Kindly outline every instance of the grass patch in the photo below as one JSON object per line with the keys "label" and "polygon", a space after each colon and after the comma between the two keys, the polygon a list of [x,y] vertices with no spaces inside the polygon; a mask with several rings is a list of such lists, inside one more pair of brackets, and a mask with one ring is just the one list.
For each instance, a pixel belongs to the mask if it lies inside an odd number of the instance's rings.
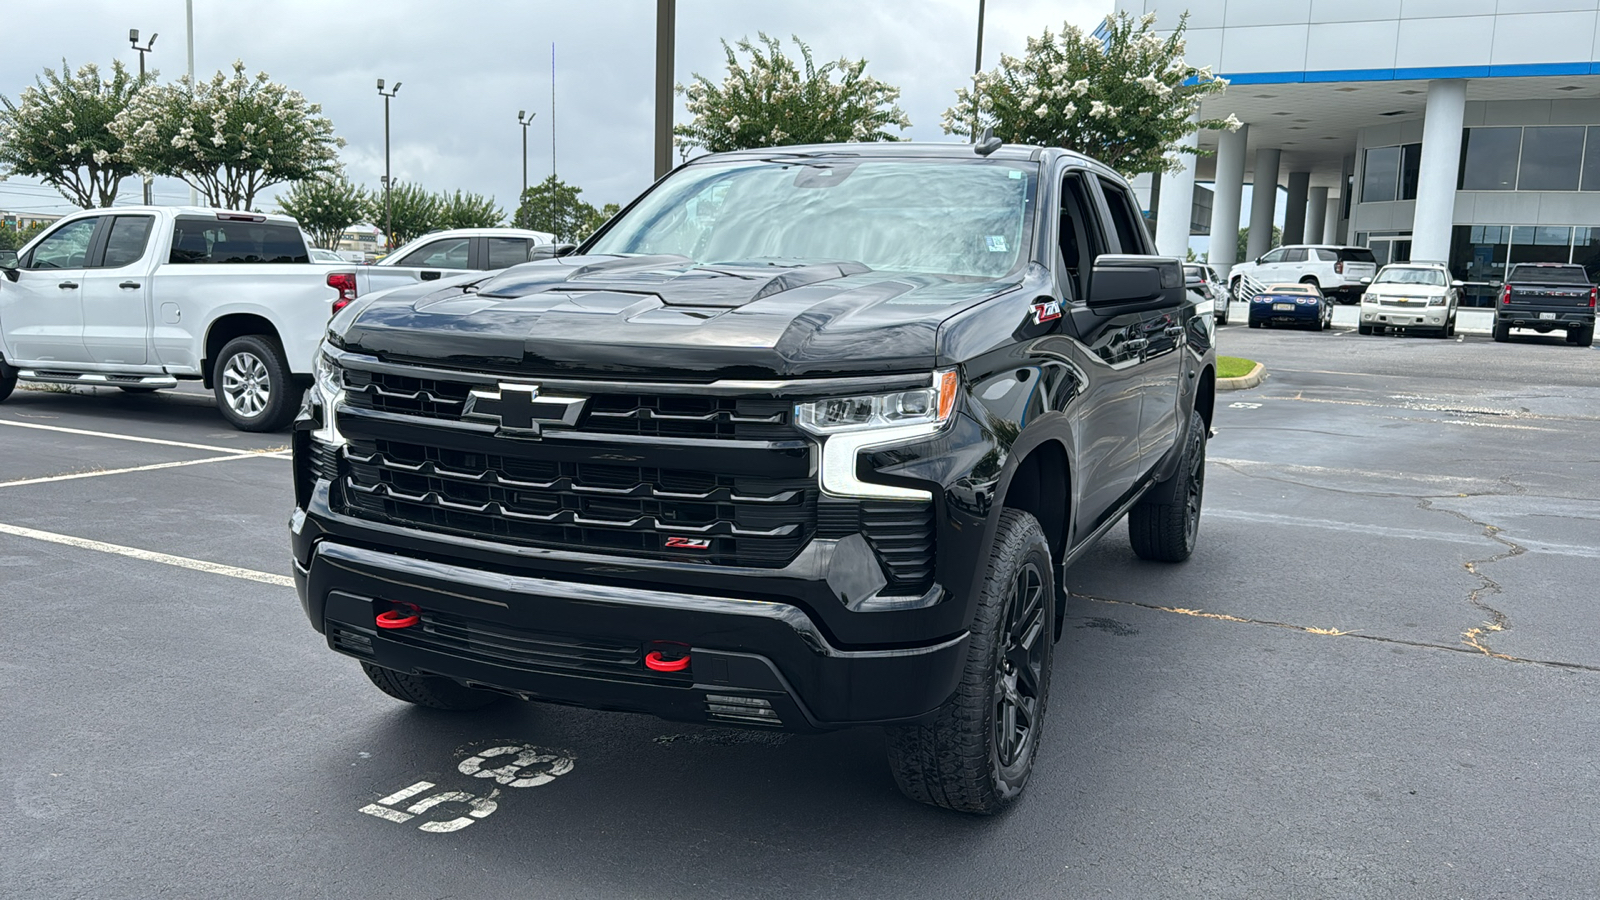
{"label": "grass patch", "polygon": [[1217,363],[1218,367],[1217,378],[1227,378],[1240,377],[1248,374],[1257,365],[1256,361],[1243,358],[1227,356],[1217,356]]}

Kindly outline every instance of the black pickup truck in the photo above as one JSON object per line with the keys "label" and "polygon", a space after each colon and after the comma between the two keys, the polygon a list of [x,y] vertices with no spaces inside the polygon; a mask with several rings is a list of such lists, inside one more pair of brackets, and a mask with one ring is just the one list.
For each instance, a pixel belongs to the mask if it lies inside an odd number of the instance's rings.
{"label": "black pickup truck", "polygon": [[1214,385],[1213,322],[1186,292],[1180,261],[1157,257],[1128,184],[1106,166],[1066,151],[985,143],[807,146],[702,156],[670,173],[571,254],[477,279],[363,297],[334,317],[294,439],[296,508],[291,523],[295,578],[310,623],[393,697],[430,707],[468,710],[507,696],[707,723],[800,731],[887,725],[892,773],[909,797],[954,809],[994,813],[1021,794],[1036,756],[1067,598],[1061,571],[1126,515],[1137,555],[1175,563],[1189,557],[1197,540]]}
{"label": "black pickup truck", "polygon": [[1593,344],[1597,291],[1582,265],[1551,263],[1524,263],[1513,266],[1502,289],[1497,307],[1493,336],[1496,342],[1508,342],[1512,327],[1532,329],[1543,335],[1560,328],[1565,331],[1567,342],[1589,347]]}

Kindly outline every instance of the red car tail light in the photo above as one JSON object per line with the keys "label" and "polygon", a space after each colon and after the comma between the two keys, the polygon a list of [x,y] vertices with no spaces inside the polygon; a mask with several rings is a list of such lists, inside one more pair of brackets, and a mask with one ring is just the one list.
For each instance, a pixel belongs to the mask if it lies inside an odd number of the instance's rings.
{"label": "red car tail light", "polygon": [[1511,287],[1509,284],[1504,286],[1501,297],[1501,301],[1502,305],[1509,305],[1511,296]]}
{"label": "red car tail light", "polygon": [[357,282],[355,273],[329,273],[326,278],[327,287],[333,288],[338,292],[338,296],[333,305],[332,310],[336,314],[351,302],[357,298]]}

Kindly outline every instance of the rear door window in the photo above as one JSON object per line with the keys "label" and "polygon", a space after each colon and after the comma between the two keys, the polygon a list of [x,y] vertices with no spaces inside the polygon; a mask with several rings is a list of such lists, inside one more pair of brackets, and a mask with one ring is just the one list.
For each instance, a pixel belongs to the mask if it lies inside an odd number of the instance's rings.
{"label": "rear door window", "polygon": [[1117,235],[1121,254],[1146,255],[1150,253],[1148,235],[1143,220],[1126,189],[1112,181],[1102,178],[1100,183],[1110,215],[1112,225]]}
{"label": "rear door window", "polygon": [[431,242],[408,254],[397,263],[401,266],[467,270],[470,263],[470,238],[451,238]]}
{"label": "rear door window", "polygon": [[142,256],[153,228],[154,219],[150,216],[116,216],[110,229],[100,268],[118,268],[137,262]]}
{"label": "rear door window", "polygon": [[169,262],[176,264],[245,264],[308,263],[310,259],[304,240],[297,226],[263,222],[244,222],[181,218],[176,222]]}
{"label": "rear door window", "polygon": [[1286,250],[1283,261],[1291,263],[1305,262],[1307,258],[1307,251],[1303,248],[1294,248]]}
{"label": "rear door window", "polygon": [[527,262],[531,241],[524,238],[512,238],[490,237],[488,241],[488,261],[487,268],[491,270],[501,269]]}

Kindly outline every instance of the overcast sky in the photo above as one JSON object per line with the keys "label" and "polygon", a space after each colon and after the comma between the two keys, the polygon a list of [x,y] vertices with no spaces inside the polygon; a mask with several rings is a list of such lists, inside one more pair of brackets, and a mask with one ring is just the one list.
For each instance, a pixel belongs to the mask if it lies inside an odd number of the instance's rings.
{"label": "overcast sky", "polygon": [[[404,84],[392,105],[391,148],[394,177],[437,190],[467,190],[491,195],[510,214],[521,185],[519,108],[538,114],[528,135],[530,184],[551,172],[551,44],[555,43],[556,165],[560,178],[581,188],[592,204],[627,201],[651,181],[655,25],[653,0],[450,0],[390,0],[380,3],[325,0],[195,0],[195,67],[202,79],[240,59],[320,103],[347,144],[341,155],[348,176],[375,188],[383,171],[383,107],[374,85],[377,77]],[[914,124],[904,135],[917,140],[945,140],[939,118],[972,71],[978,0],[678,0],[676,79],[684,83],[696,72],[720,82],[724,64],[719,39],[767,34],[805,39],[819,61],[845,56],[869,59],[868,73],[904,89],[900,104]],[[14,99],[46,66],[138,61],[127,40],[129,27],[160,34],[147,63],[168,80],[186,71],[183,0],[48,0],[5,4],[0,93]],[[1091,30],[1112,7],[1111,0],[987,0],[983,66],[993,68],[1001,51],[1021,55],[1026,36],[1060,28],[1064,19]],[[55,190],[16,176],[0,184],[0,210],[63,213],[74,209]],[[157,203],[186,203],[189,194],[181,181],[157,180]],[[125,181],[118,204],[139,202],[138,181]]]}

